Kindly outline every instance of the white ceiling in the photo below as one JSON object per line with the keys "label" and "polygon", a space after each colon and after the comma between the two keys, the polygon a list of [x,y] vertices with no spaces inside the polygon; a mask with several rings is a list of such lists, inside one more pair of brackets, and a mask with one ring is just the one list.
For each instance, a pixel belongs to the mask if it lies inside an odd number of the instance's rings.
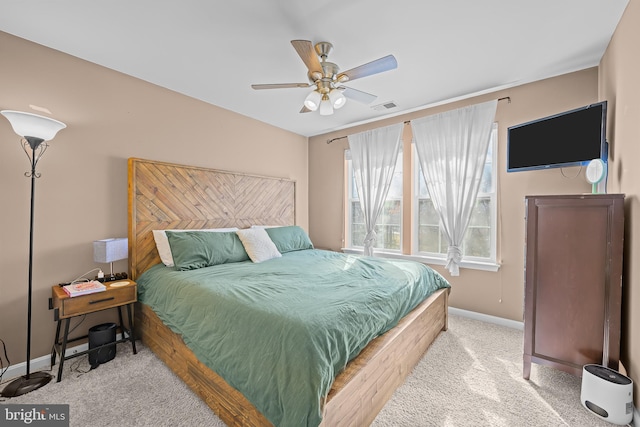
{"label": "white ceiling", "polygon": [[[0,30],[35,42],[302,135],[311,136],[386,117],[417,110],[434,104],[597,66],[629,0],[326,0],[19,0],[0,0]],[[331,42],[334,47],[328,59],[344,71],[390,54],[397,58],[397,69],[348,82],[346,86],[377,95],[376,101],[368,105],[351,100],[331,116],[320,116],[317,112],[299,113],[309,89],[294,88],[255,91],[249,86],[254,83],[307,83],[306,67],[290,43],[294,39]],[[388,102],[398,104],[395,109],[379,111],[371,107]]]}

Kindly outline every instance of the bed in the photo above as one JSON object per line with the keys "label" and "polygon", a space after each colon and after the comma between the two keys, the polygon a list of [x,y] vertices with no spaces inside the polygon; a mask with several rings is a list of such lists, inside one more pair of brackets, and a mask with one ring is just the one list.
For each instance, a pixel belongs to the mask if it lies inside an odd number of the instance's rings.
{"label": "bed", "polygon": [[[185,275],[163,265],[160,261],[153,236],[153,230],[226,228],[233,227],[244,229],[260,224],[294,229],[295,219],[295,181],[257,176],[137,159],[129,159],[129,268],[132,279],[141,281],[141,302],[136,310],[136,329],[143,342],[199,395],[227,425],[262,426],[274,425],[268,419],[275,419],[277,425],[293,425],[291,419],[281,418],[265,406],[265,399],[256,398],[251,387],[247,388],[247,381],[261,382],[254,376],[239,380],[229,376],[226,366],[216,366],[217,371],[211,370],[212,361],[186,329],[182,329],[168,314],[173,308],[161,310],[159,301],[166,303],[186,299],[204,302],[204,296],[187,297],[186,284],[179,282]],[[446,330],[448,286],[440,287],[421,296],[417,290],[402,291],[411,294],[399,320],[391,316],[382,327],[382,334],[373,333],[364,343],[354,344],[346,358],[335,365],[329,381],[324,376],[321,399],[310,399],[308,424],[326,426],[349,425],[368,425],[415,365],[441,330]],[[316,264],[326,262],[325,271],[335,268],[335,274],[346,265],[360,275],[370,275],[354,268],[357,263],[373,264],[373,271],[389,268],[400,269],[400,275],[408,275],[406,268],[417,268],[415,263],[387,263],[382,260],[361,258],[310,248],[288,252],[276,259],[261,263],[244,260],[233,265],[225,264],[196,269],[188,273],[203,276],[209,270],[216,276],[215,283],[206,287],[217,288],[230,282],[230,271],[245,270],[264,278],[281,271],[292,271],[291,277],[299,277]],[[244,316],[209,319],[212,325],[224,325],[224,329],[233,330],[252,316],[252,312]],[[151,297],[164,272],[168,272],[167,287],[174,292],[171,297]],[[329,318],[351,315],[348,309],[330,312]],[[215,329],[203,334],[221,341],[225,334],[217,335]],[[273,400],[295,400],[273,391]],[[276,307],[280,301],[277,296],[272,296],[268,307]],[[218,294],[207,307],[217,299],[226,298],[226,294]],[[196,292],[200,292],[202,284],[194,284]],[[297,366],[297,362],[286,361],[287,366]],[[294,287],[283,294],[296,294]],[[288,334],[277,342],[287,343]],[[166,232],[173,239],[178,239],[174,233]],[[259,279],[244,280],[253,284]],[[312,371],[303,366],[300,372]],[[263,367],[268,373],[277,371]],[[313,338],[322,341],[322,334]],[[197,236],[197,232],[183,234]],[[376,314],[370,320],[382,317]],[[327,279],[328,284],[337,280]],[[293,272],[298,265],[301,270]]]}

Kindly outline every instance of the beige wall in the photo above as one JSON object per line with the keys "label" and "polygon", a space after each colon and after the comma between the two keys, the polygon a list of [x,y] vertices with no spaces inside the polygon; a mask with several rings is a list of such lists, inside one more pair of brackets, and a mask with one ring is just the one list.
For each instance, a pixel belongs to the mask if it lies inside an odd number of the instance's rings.
{"label": "beige wall", "polygon": [[[30,104],[50,109],[51,116],[69,125],[53,141],[38,166],[42,176],[36,183],[32,359],[50,352],[55,328],[52,312],[47,309],[52,285],[71,280],[95,267],[92,256],[92,240],[127,236],[127,158],[136,157],[293,179],[297,181],[297,223],[308,229],[308,138],[285,131],[122,74],[0,32],[0,108],[36,112],[30,109]],[[30,180],[22,175],[29,169],[29,164],[7,120],[0,118],[0,183],[2,203],[2,235],[0,240],[0,338],[6,343],[10,362],[14,364],[25,361]],[[82,332],[113,314],[91,315],[76,332]],[[126,260],[115,264],[115,271],[126,271]]]}
{"label": "beige wall", "polygon": [[[506,173],[506,133],[509,126],[557,113],[598,101],[597,87],[598,75],[596,68],[581,71],[437,107],[358,127],[311,138],[309,148],[310,237],[317,246],[338,249],[342,247],[343,218],[338,213],[343,211],[343,165],[344,151],[348,144],[346,138],[327,144],[328,139],[436,113],[497,98],[510,97],[511,103],[505,100],[499,102],[496,117],[499,127],[498,165],[499,209],[498,258],[501,266],[498,272],[461,269],[460,276],[452,278],[441,265],[433,267],[450,280],[452,287],[450,305],[454,307],[520,321],[523,319],[524,281],[524,196],[534,194],[553,194],[590,192],[591,188],[584,178],[584,171],[577,167],[539,171]],[[406,125],[404,136],[407,142],[411,139],[410,125]]]}
{"label": "beige wall", "polygon": [[608,100],[609,116],[608,139],[610,143],[609,177],[608,192],[626,193],[625,242],[625,265],[623,281],[623,327],[622,358],[630,375],[635,381],[635,399],[636,407],[640,406],[640,389],[637,384],[640,379],[640,268],[638,261],[640,254],[640,169],[636,163],[640,157],[640,57],[637,53],[640,36],[640,1],[632,0],[627,7],[599,67],[599,77],[600,97]]}

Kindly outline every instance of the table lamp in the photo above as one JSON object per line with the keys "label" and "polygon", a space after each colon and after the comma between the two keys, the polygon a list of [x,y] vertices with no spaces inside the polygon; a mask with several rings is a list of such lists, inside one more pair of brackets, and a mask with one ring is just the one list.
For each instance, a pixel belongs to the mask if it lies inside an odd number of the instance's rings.
{"label": "table lamp", "polygon": [[128,238],[109,238],[111,239],[98,240],[93,242],[94,256],[94,261],[99,263],[110,264],[110,275],[105,277],[105,281],[112,281],[116,279],[113,270],[113,262],[116,261],[126,259],[128,258]]}

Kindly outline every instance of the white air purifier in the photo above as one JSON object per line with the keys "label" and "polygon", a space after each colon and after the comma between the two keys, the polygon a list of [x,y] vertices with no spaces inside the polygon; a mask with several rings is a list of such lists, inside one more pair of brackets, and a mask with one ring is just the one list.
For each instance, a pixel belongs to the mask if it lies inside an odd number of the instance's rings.
{"label": "white air purifier", "polygon": [[593,364],[584,365],[582,373],[581,396],[581,403],[588,410],[600,418],[611,423],[619,425],[625,425],[631,422],[633,417],[633,381],[629,378],[612,369],[604,366]]}

